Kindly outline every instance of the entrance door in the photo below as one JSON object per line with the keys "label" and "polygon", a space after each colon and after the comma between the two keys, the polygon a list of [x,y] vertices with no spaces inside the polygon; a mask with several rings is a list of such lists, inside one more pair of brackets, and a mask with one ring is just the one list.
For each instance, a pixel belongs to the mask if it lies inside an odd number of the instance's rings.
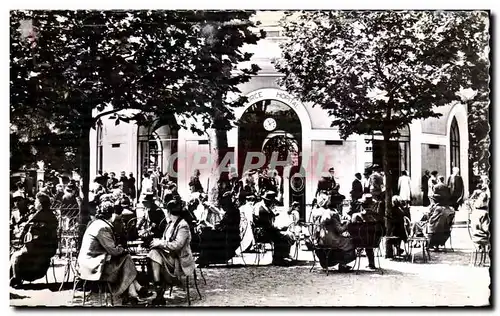
{"label": "entrance door", "polygon": [[[392,175],[392,184],[387,183],[386,185],[392,188],[393,192],[397,192],[398,186],[398,180],[401,173],[401,163],[400,161],[401,155],[399,143],[398,141],[388,141],[388,158],[389,170]],[[373,164],[377,164],[382,167],[383,165],[382,140],[373,140]]]}

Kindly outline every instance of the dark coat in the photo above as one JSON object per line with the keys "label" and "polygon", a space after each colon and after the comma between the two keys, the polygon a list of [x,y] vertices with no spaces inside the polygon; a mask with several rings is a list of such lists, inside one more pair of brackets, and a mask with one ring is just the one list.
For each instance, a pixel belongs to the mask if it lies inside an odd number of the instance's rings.
{"label": "dark coat", "polygon": [[14,276],[19,279],[29,281],[34,281],[44,276],[47,270],[50,265],[50,261],[57,251],[58,243],[57,233],[58,223],[57,219],[51,210],[47,209],[36,212],[29,220],[23,230],[21,239],[24,243],[23,248],[12,255],[11,260],[11,268]]}
{"label": "dark coat", "polygon": [[189,185],[191,192],[193,193],[197,192],[202,193],[204,192],[202,185],[198,177],[193,176],[193,177],[190,178]]}
{"label": "dark coat", "polygon": [[316,197],[321,191],[325,192],[329,195],[331,195],[333,191],[333,190],[336,186],[337,185],[335,179],[332,177],[327,177],[329,178],[322,177],[318,182],[317,189],[315,195]]}
{"label": "dark coat", "polygon": [[450,191],[450,195],[451,203],[454,205],[459,205],[463,204],[464,196],[464,185],[462,177],[458,175],[451,175],[448,180],[447,185]]}
{"label": "dark coat", "polygon": [[352,182],[352,186],[351,195],[352,200],[357,200],[361,198],[363,194],[363,186],[360,180],[356,179]]}

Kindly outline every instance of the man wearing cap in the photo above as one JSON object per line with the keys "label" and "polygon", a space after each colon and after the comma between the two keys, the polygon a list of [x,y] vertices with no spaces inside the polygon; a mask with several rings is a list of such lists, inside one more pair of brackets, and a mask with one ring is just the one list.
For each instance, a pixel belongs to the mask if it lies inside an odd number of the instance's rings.
{"label": "man wearing cap", "polygon": [[375,200],[379,201],[383,200],[383,193],[386,191],[383,189],[384,185],[384,179],[382,175],[380,173],[381,169],[379,165],[375,164],[374,164],[372,168],[373,172],[370,176],[370,194],[372,195]]}
{"label": "man wearing cap", "polygon": [[339,191],[339,185],[336,181],[334,175],[335,171],[333,167],[328,170],[329,176],[325,175],[319,180],[315,196],[315,200],[318,196],[318,194],[323,193],[327,194],[330,200],[328,204],[328,208],[332,209],[338,204],[334,202],[335,197],[339,196],[338,189]]}
{"label": "man wearing cap", "polygon": [[240,206],[244,204],[246,200],[246,197],[252,195],[256,197],[257,195],[257,191],[254,180],[254,176],[257,172],[254,170],[250,170],[245,173],[245,177],[239,182],[239,194],[238,199],[240,203]]}
{"label": "man wearing cap", "polygon": [[292,261],[289,257],[291,244],[293,241],[290,237],[283,233],[273,225],[276,215],[273,211],[273,207],[277,201],[276,200],[276,193],[269,191],[262,196],[262,201],[256,204],[254,210],[254,226],[256,229],[256,235],[255,237],[257,241],[270,241],[274,244],[273,263],[275,265],[289,265]]}

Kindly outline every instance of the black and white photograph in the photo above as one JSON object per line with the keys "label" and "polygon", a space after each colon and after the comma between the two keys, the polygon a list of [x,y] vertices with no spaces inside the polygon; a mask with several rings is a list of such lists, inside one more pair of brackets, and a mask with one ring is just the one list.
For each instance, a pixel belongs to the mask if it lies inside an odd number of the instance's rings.
{"label": "black and white photograph", "polygon": [[491,184],[490,130],[492,14],[489,10],[227,10],[122,9],[118,10],[44,10],[10,9],[9,55],[10,147],[9,295],[11,307],[132,307],[136,308],[209,307],[489,307],[492,303],[490,210]]}

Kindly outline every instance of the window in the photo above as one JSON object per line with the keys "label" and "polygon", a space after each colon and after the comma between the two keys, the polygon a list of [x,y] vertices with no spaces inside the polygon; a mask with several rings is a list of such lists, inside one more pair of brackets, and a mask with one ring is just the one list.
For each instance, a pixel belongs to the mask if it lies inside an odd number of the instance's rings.
{"label": "window", "polygon": [[450,170],[454,167],[460,167],[460,139],[458,125],[456,119],[457,118],[454,118],[451,125],[450,132]]}
{"label": "window", "polygon": [[102,172],[103,168],[103,132],[102,123],[99,122],[97,126],[97,160],[96,158],[97,164],[97,170]]}

